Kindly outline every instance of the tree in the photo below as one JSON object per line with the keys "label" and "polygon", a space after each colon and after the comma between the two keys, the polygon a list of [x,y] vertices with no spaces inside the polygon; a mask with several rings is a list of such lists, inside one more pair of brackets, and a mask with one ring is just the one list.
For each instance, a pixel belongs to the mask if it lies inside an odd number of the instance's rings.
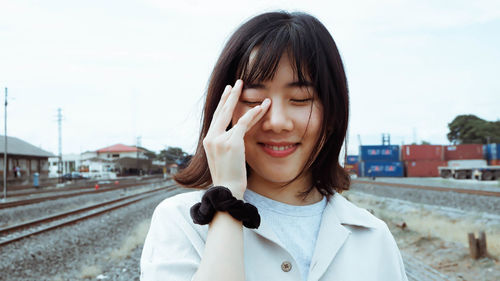
{"label": "tree", "polygon": [[151,151],[143,147],[139,146],[134,146],[137,148],[143,151],[144,154],[148,159],[153,160],[157,158],[157,156],[155,152],[153,151]]}
{"label": "tree", "polygon": [[158,154],[159,159],[167,161],[166,162],[166,164],[172,164],[177,162],[178,161],[182,161],[187,155],[188,154],[181,149],[182,148],[174,147],[168,147],[166,150],[164,149],[160,151],[159,156]]}
{"label": "tree", "polygon": [[421,141],[421,145],[430,145],[431,143],[427,141],[423,140]]}
{"label": "tree", "polygon": [[492,143],[500,143],[500,121],[486,121],[474,115],[458,115],[452,122],[448,124],[450,131],[447,135],[449,141],[455,144],[485,144],[489,142]]}
{"label": "tree", "polygon": [[148,159],[156,159],[157,157],[156,153],[152,151],[145,151],[144,154]]}

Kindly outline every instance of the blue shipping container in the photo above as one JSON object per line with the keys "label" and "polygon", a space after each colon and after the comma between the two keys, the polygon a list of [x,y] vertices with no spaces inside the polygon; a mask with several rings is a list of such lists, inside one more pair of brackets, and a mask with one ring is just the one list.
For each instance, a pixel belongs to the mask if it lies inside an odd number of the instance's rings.
{"label": "blue shipping container", "polygon": [[378,177],[404,177],[404,167],[403,162],[395,161],[396,162],[376,161],[362,161],[359,170],[362,177],[369,177],[373,176]]}
{"label": "blue shipping container", "polygon": [[348,155],[347,158],[347,164],[354,164],[358,163],[359,156],[357,155]]}
{"label": "blue shipping container", "polygon": [[400,161],[400,147],[397,145],[375,145],[371,146],[360,146],[360,161]]}
{"label": "blue shipping container", "polygon": [[[486,145],[486,150],[485,148],[484,150],[486,154],[486,159],[489,160],[499,160],[500,158],[500,144],[494,143],[492,144],[490,144]],[[484,148],[484,146],[482,147]]]}

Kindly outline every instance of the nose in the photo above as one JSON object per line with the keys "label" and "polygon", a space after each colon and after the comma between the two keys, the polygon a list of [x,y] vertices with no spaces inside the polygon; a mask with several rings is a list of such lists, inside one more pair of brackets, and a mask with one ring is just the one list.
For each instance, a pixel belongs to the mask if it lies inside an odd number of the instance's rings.
{"label": "nose", "polygon": [[286,105],[277,100],[272,100],[271,105],[267,112],[263,117],[263,121],[262,126],[263,130],[267,131],[271,131],[275,133],[281,133],[284,131],[291,131],[293,128],[293,122],[291,117],[287,111]]}

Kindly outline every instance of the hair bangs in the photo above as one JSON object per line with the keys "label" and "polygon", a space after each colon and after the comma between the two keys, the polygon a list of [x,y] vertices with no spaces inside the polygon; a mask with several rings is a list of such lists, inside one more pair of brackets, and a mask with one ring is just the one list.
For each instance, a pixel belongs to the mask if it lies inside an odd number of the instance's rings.
{"label": "hair bangs", "polygon": [[310,82],[311,69],[308,61],[310,50],[299,41],[300,35],[289,25],[282,25],[266,34],[260,41],[252,42],[249,46],[242,58],[238,66],[237,77],[242,80],[247,84],[259,83],[273,79],[283,55],[287,55],[292,67],[294,74],[299,82]]}

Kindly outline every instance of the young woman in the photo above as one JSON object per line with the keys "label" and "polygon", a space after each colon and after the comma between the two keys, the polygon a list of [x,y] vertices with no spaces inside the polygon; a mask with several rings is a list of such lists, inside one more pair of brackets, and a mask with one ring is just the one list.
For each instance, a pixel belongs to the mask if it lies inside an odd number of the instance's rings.
{"label": "young woman", "polygon": [[[184,186],[201,188],[213,185],[208,191],[189,192],[166,199],[155,210],[141,258],[141,280],[215,280],[219,281],[308,280],[407,280],[399,250],[385,223],[347,201],[340,193],[349,188],[350,180],[338,161],[348,124],[349,106],[347,83],[342,61],[334,41],[328,31],[315,17],[302,13],[273,12],[256,16],[237,29],[225,46],[212,74],[208,87],[198,148],[189,166],[175,177],[176,181]],[[243,210],[243,201],[254,206],[260,215],[260,224],[251,208]],[[222,189],[234,197],[230,199],[212,191]],[[224,204],[233,206],[231,210],[222,208]],[[211,212],[211,216],[200,218],[196,217]]]}

